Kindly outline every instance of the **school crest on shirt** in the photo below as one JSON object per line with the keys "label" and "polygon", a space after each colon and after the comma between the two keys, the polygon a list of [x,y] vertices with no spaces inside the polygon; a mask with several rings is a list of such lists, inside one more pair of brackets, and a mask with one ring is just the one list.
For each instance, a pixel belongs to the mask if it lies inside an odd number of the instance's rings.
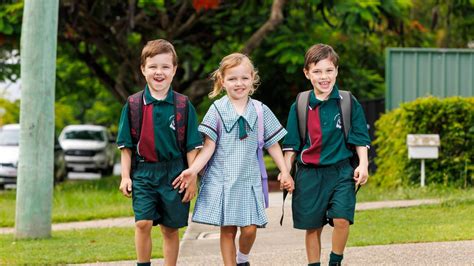
{"label": "school crest on shirt", "polygon": [[171,115],[169,118],[169,126],[174,132],[175,130],[175,122],[174,115]]}
{"label": "school crest on shirt", "polygon": [[333,120],[336,121],[336,128],[341,129],[342,129],[342,125],[341,116],[338,112],[338,114],[336,114]]}

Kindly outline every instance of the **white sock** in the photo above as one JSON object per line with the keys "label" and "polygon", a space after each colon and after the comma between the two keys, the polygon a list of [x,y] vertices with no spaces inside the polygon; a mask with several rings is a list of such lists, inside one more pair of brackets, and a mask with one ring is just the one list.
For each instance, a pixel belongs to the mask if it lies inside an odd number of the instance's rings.
{"label": "white sock", "polygon": [[239,263],[243,263],[248,262],[249,254],[244,254],[239,251],[237,251],[236,262]]}

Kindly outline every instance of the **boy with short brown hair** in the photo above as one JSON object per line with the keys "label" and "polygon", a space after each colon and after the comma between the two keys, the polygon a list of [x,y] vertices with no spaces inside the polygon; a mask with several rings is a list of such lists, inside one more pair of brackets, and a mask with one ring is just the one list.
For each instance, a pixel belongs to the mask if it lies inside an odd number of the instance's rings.
{"label": "boy with short brown hair", "polygon": [[[297,162],[295,178],[295,188],[292,199],[294,228],[306,230],[306,250],[309,265],[320,265],[321,235],[323,226],[328,223],[334,226],[330,265],[340,265],[349,232],[349,225],[353,223],[355,208],[355,186],[365,184],[368,177],[368,167],[367,148],[370,143],[364,112],[355,98],[350,97],[351,107],[351,125],[346,139],[344,129],[343,117],[340,104],[342,95],[336,83],[336,78],[338,74],[338,55],[329,45],[318,44],[311,47],[306,53],[303,72],[314,88],[309,94],[309,104],[303,107],[307,113],[306,132],[301,135],[299,131],[297,106],[296,101],[291,107],[287,124],[288,133],[283,143],[283,148],[287,165],[290,170],[295,158]],[[358,155],[359,162],[355,169],[349,164],[354,152]]]}
{"label": "boy with short brown hair", "polygon": [[164,238],[163,251],[166,265],[176,265],[179,247],[179,236],[178,229],[187,225],[189,210],[189,201],[195,196],[197,188],[196,183],[188,184],[184,196],[170,184],[186,167],[186,162],[191,163],[197,154],[197,148],[202,147],[202,140],[197,128],[197,116],[194,108],[187,97],[171,90],[171,84],[177,68],[177,56],[173,45],[165,40],[160,39],[148,42],[142,51],[141,60],[141,70],[147,84],[143,90],[129,97],[122,111],[117,140],[117,144],[121,151],[121,178],[120,190],[127,197],[132,197],[136,224],[135,239],[138,265],[150,265],[152,246],[151,232],[152,226],[159,224]]}

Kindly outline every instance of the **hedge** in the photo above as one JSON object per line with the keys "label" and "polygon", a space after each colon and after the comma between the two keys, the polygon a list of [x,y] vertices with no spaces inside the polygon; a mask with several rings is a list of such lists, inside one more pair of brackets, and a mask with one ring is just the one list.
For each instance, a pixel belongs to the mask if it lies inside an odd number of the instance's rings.
{"label": "hedge", "polygon": [[412,102],[402,104],[401,107],[383,115],[375,124],[376,130],[374,144],[377,150],[375,161],[378,169],[370,181],[379,186],[386,187],[410,186],[420,183],[420,160],[408,159],[406,140],[407,134],[440,134],[439,159],[425,159],[426,185],[437,183],[445,186],[468,187],[473,185],[474,133],[474,97],[465,98],[459,97],[453,97],[441,99],[434,97],[418,98]]}

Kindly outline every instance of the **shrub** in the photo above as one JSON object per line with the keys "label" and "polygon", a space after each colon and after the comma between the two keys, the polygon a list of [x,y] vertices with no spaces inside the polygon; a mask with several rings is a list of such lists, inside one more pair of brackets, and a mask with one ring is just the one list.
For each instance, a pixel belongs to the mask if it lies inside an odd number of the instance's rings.
{"label": "shrub", "polygon": [[440,134],[439,159],[425,159],[426,184],[436,183],[448,186],[466,187],[472,185],[473,178],[474,138],[474,97],[465,98],[453,97],[442,99],[434,97],[425,97],[401,105],[401,107],[383,115],[376,123],[376,137],[374,144],[377,148],[377,156],[375,160],[377,170],[371,181],[382,187],[392,187],[413,185],[420,183],[420,160],[409,160],[406,142],[406,134]]}

